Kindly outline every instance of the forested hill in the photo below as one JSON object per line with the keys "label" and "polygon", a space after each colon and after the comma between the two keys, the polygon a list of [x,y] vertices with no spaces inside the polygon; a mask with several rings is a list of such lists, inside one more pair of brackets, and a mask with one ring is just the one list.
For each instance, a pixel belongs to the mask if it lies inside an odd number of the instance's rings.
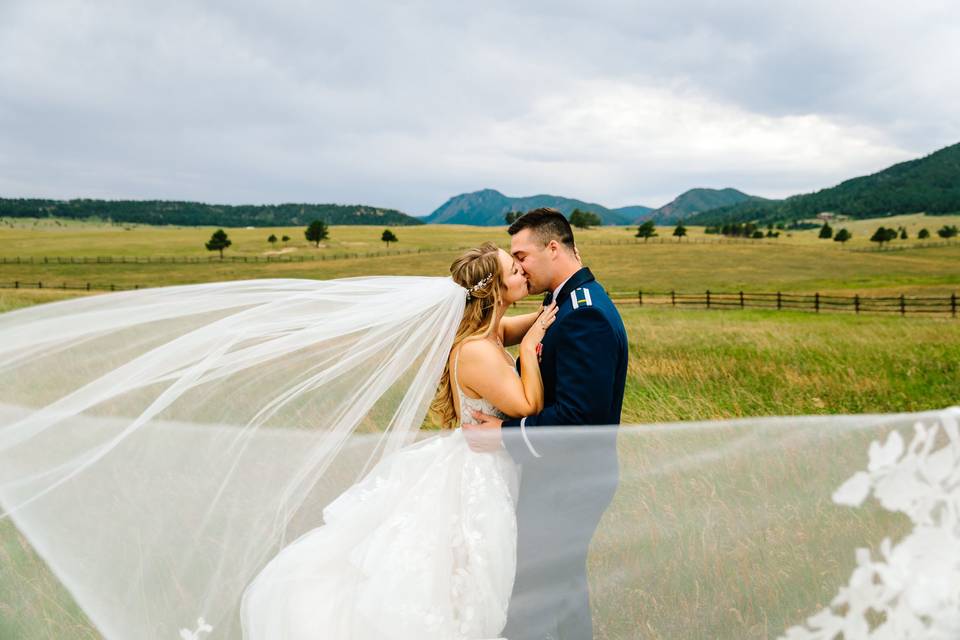
{"label": "forested hill", "polygon": [[685,192],[666,205],[648,213],[645,217],[652,220],[658,224],[667,225],[674,224],[680,220],[688,219],[696,213],[721,207],[737,204],[751,199],[754,197],[732,188],[719,189],[695,188]]}
{"label": "forested hill", "polygon": [[918,159],[897,164],[877,173],[848,180],[834,187],[808,194],[792,196],[784,200],[750,201],[702,212],[687,219],[687,224],[714,225],[729,222],[756,221],[760,223],[784,221],[811,217],[821,212],[831,212],[857,218],[869,218],[899,214],[924,212],[931,215],[960,212],[960,144],[955,144]]}
{"label": "forested hill", "polygon": [[651,208],[639,205],[610,209],[598,204],[565,197],[545,194],[525,197],[509,197],[494,189],[484,189],[476,192],[461,194],[450,199],[425,218],[426,222],[438,224],[461,224],[483,226],[503,225],[505,214],[511,212],[522,212],[541,207],[554,207],[568,216],[576,209],[593,212],[599,216],[604,224],[613,224],[626,225],[631,224]]}
{"label": "forested hill", "polygon": [[0,199],[0,216],[13,217],[101,218],[115,221],[156,225],[211,226],[235,227],[244,226],[297,226],[309,224],[312,220],[322,220],[332,225],[386,225],[395,226],[424,224],[421,220],[396,210],[361,205],[311,204],[246,205],[217,205],[194,202],[164,201],[139,201],[76,199],[67,201],[39,199]]}

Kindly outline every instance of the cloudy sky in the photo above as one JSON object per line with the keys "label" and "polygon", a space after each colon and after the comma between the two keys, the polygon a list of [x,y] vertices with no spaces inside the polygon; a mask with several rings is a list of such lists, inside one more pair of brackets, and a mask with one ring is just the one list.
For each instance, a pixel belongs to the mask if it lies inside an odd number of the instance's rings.
{"label": "cloudy sky", "polygon": [[0,0],[0,197],[184,199],[224,203],[328,202],[373,204],[425,215],[455,194],[490,187],[512,196],[552,193],[617,206],[636,204],[660,206],[690,187],[732,187],[770,198],[810,191],[960,142],[960,14],[953,0],[752,2],[732,0],[486,2],[249,0],[208,1]]}

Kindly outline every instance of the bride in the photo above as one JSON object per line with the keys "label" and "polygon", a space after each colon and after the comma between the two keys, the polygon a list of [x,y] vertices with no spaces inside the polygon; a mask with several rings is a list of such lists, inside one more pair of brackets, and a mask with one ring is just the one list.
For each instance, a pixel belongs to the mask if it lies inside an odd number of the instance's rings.
{"label": "bride", "polygon": [[[505,625],[516,564],[516,517],[517,475],[513,462],[504,449],[489,453],[474,453],[457,427],[450,435],[430,437],[382,459],[364,479],[348,489],[323,510],[324,525],[305,533],[275,556],[245,590],[240,611],[244,634],[247,640],[336,638],[365,639],[476,639],[496,637]],[[474,410],[506,418],[536,414],[543,408],[543,390],[535,349],[556,316],[555,303],[539,312],[505,318],[507,306],[527,295],[527,281],[521,268],[511,256],[490,242],[464,253],[451,266],[452,279],[466,290],[466,305],[431,408],[446,428],[462,423]],[[504,346],[519,344],[520,375]]]}

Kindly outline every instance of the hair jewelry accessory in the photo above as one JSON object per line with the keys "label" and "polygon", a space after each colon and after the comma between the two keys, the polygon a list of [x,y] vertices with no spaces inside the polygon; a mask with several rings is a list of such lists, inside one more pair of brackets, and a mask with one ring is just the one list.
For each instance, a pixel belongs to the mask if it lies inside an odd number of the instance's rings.
{"label": "hair jewelry accessory", "polygon": [[493,277],[493,273],[490,273],[468,289],[467,290],[466,298],[468,301],[473,297],[473,293],[477,292],[485,286],[491,281]]}

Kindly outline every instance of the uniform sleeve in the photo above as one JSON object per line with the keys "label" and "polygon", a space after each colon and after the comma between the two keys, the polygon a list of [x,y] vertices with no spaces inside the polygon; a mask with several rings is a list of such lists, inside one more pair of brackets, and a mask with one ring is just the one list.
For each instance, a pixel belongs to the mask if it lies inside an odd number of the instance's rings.
{"label": "uniform sleeve", "polygon": [[574,311],[557,328],[563,330],[556,347],[557,371],[555,402],[540,413],[523,419],[522,431],[519,419],[506,420],[503,427],[514,428],[504,433],[504,443],[516,461],[532,455],[538,457],[549,451],[548,434],[538,434],[537,426],[578,426],[602,423],[611,406],[619,349],[614,331],[601,312],[593,307],[584,307]]}

